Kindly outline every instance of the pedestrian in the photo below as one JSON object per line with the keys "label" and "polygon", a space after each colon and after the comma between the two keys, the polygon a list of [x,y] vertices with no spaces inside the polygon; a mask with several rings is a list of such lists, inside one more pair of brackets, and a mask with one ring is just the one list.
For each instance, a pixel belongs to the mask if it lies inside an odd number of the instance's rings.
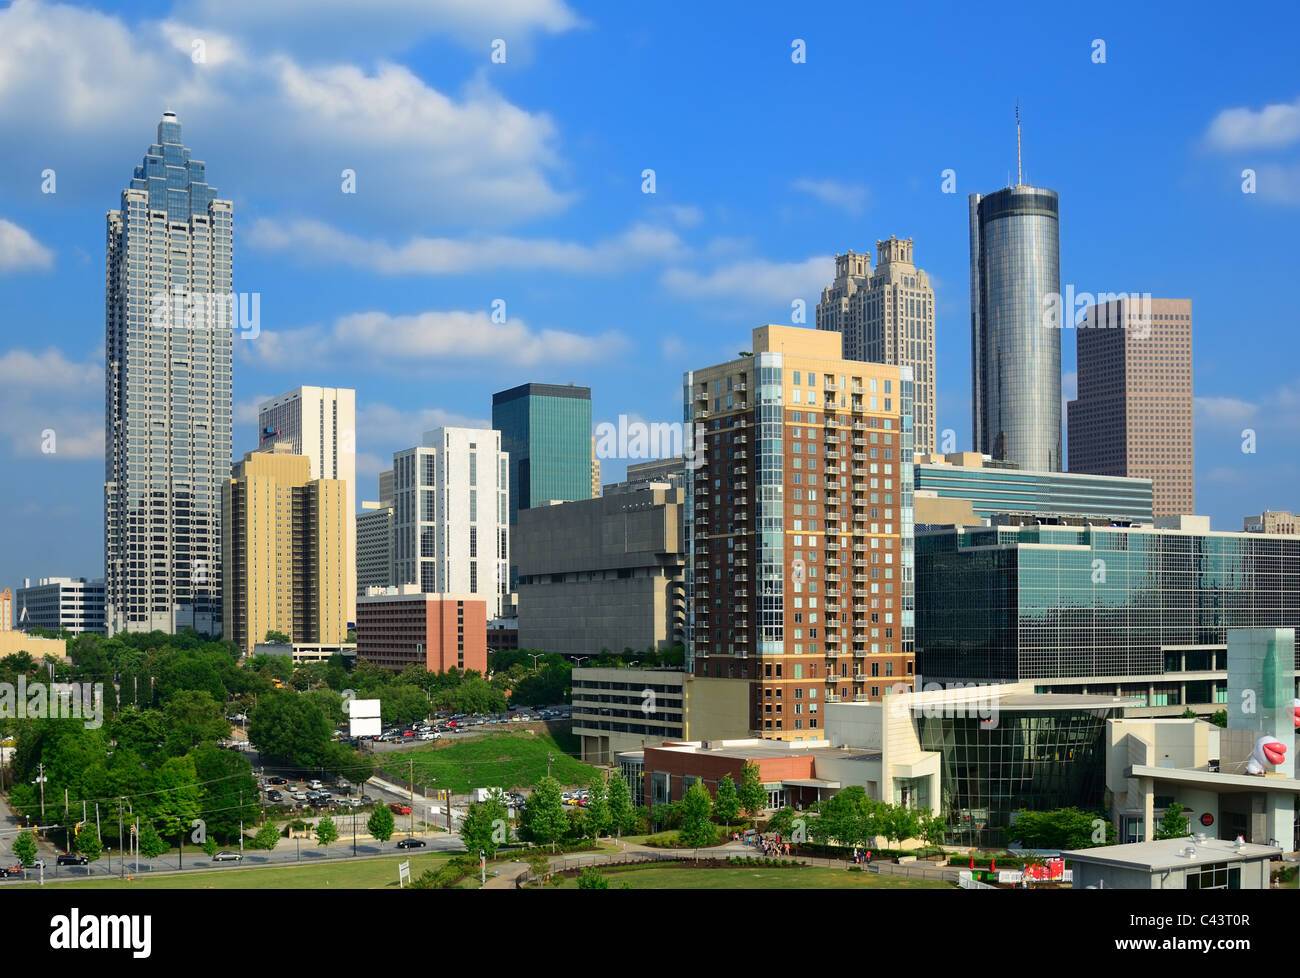
{"label": "pedestrian", "polygon": [[870,863],[871,865],[872,854],[871,850],[867,850],[866,855],[866,864],[869,869]]}

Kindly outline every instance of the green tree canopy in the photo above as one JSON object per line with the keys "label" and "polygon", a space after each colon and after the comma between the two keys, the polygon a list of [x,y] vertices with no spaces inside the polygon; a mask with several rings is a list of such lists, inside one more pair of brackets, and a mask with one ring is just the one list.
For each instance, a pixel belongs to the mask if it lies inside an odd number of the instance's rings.
{"label": "green tree canopy", "polygon": [[395,822],[393,814],[389,808],[382,804],[377,804],[367,823],[368,830],[372,837],[381,843],[386,842],[392,837],[395,827]]}
{"label": "green tree canopy", "polygon": [[701,847],[713,845],[716,841],[716,831],[711,821],[713,804],[709,791],[702,780],[695,780],[686,791],[682,805],[682,823],[678,834],[683,843],[692,847]]}
{"label": "green tree canopy", "polygon": [[742,809],[737,787],[730,774],[726,774],[719,780],[714,805],[714,814],[718,820],[729,827],[738,817]]}
{"label": "green tree canopy", "polygon": [[544,845],[553,845],[564,837],[571,825],[563,807],[561,785],[552,777],[544,777],[536,784],[524,810],[523,827],[532,841]]}
{"label": "green tree canopy", "polygon": [[277,692],[262,698],[250,718],[248,733],[249,739],[269,763],[293,765],[305,769],[320,768],[326,757],[326,747],[330,742],[331,728],[325,714],[317,704],[295,693]]}
{"label": "green tree canopy", "polygon": [[492,789],[486,801],[471,804],[459,827],[459,833],[468,853],[476,858],[480,851],[486,852],[488,858],[492,858],[501,846],[509,840],[508,821],[508,811],[503,794],[499,789]]}

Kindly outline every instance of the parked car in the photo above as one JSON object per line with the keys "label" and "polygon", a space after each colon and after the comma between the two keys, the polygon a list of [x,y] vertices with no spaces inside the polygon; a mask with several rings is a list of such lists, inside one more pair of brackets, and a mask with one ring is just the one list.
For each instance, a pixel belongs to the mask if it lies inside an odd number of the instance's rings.
{"label": "parked car", "polygon": [[24,876],[23,868],[20,864],[7,867],[0,866],[0,879],[14,877],[20,877]]}
{"label": "parked car", "polygon": [[280,777],[271,777],[267,779],[267,784],[279,786],[287,784],[287,779]]}
{"label": "parked car", "polygon": [[419,739],[425,741],[429,741],[441,739],[441,735],[438,731],[423,731],[419,736]]}
{"label": "parked car", "polygon": [[426,841],[412,838],[406,838],[397,843],[397,848],[406,849],[422,848],[426,847]]}
{"label": "parked car", "polygon": [[45,860],[38,858],[28,863],[22,865],[23,870],[43,870],[46,865]]}
{"label": "parked car", "polygon": [[283,796],[280,791],[273,789],[269,789],[266,793],[269,801],[275,802],[279,802],[283,800]]}
{"label": "parked car", "polygon": [[307,786],[309,789],[318,790],[322,789],[324,786],[321,781],[314,779],[307,782]]}
{"label": "parked car", "polygon": [[390,811],[398,815],[408,815],[412,814],[412,808],[408,805],[400,803],[390,803],[389,805]]}
{"label": "parked car", "polygon": [[78,853],[62,853],[57,856],[56,864],[60,866],[66,865],[77,866],[88,866],[89,860],[86,855]]}
{"label": "parked car", "polygon": [[212,857],[214,862],[230,862],[228,861],[238,862],[242,861],[242,854],[238,852],[224,850],[218,852]]}
{"label": "parked car", "polygon": [[295,800],[299,801],[303,801],[307,800],[307,794],[302,791],[297,791],[292,793],[291,797]]}

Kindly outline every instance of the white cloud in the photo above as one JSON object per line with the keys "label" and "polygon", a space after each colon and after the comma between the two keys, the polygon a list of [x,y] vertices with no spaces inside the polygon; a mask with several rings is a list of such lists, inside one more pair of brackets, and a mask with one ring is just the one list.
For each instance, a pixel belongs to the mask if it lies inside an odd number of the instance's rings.
{"label": "white cloud", "polygon": [[1295,164],[1263,164],[1256,167],[1256,190],[1260,198],[1286,204],[1300,204],[1300,163]]}
{"label": "white cloud", "polygon": [[552,363],[579,363],[597,361],[624,352],[628,341],[615,331],[593,337],[551,328],[534,329],[516,316],[501,324],[492,323],[488,312],[453,310],[394,315],[374,310],[342,316],[327,328],[312,326],[293,330],[263,331],[257,339],[241,346],[249,355],[267,364],[342,362],[383,372],[396,372],[423,367],[456,367],[464,364],[530,366]]}
{"label": "white cloud", "polygon": [[867,189],[864,185],[846,183],[829,179],[817,179],[801,178],[794,181],[793,188],[797,191],[808,194],[827,204],[841,209],[852,215],[860,215],[867,199]]}
{"label": "white cloud", "polygon": [[53,266],[53,253],[41,244],[27,231],[13,222],[0,218],[0,274],[31,269],[45,269]]}
{"label": "white cloud", "polygon": [[[358,476],[377,477],[378,473],[392,467],[392,453],[419,444],[424,433],[443,426],[477,428],[490,428],[490,419],[463,414],[438,407],[405,410],[382,402],[359,401],[357,410],[358,448],[357,463]],[[373,484],[357,495],[368,499],[377,497],[377,485]]]}
{"label": "white cloud", "polygon": [[1204,397],[1199,396],[1194,398],[1194,415],[1196,424],[1213,428],[1228,429],[1238,429],[1243,425],[1250,423],[1257,415],[1258,406],[1238,398],[1215,396]]}
{"label": "white cloud", "polygon": [[193,0],[178,7],[178,15],[249,37],[291,37],[300,47],[335,52],[402,50],[429,36],[446,36],[482,52],[486,63],[491,39],[506,38],[508,64],[512,46],[525,43],[533,34],[561,34],[582,25],[581,19],[561,0],[409,0],[369,0],[362,8],[346,0],[217,0]]}
{"label": "white cloud", "polygon": [[[575,195],[554,186],[551,175],[561,164],[553,120],[510,103],[480,77],[455,95],[440,91],[403,66],[382,60],[364,67],[339,61],[310,61],[256,44],[282,35],[235,36],[213,33],[207,38],[207,63],[195,64],[191,57],[193,21],[146,21],[129,26],[119,18],[77,7],[21,0],[0,11],[0,129],[25,135],[0,144],[0,177],[10,178],[49,166],[74,172],[82,179],[61,181],[61,188],[97,187],[103,173],[116,167],[125,183],[132,157],[142,156],[164,107],[177,111],[196,158],[207,161],[209,177],[219,193],[242,200],[249,193],[273,194],[280,207],[303,204],[378,223],[426,223],[433,217],[483,226],[553,214],[567,207]],[[342,193],[343,169],[356,171],[356,194]]]}
{"label": "white cloud", "polygon": [[688,298],[724,298],[755,303],[776,301],[789,303],[802,297],[807,304],[810,317],[822,290],[833,275],[833,257],[819,256],[795,262],[776,262],[763,259],[739,260],[719,267],[709,273],[700,273],[689,269],[675,268],[665,270],[661,282],[669,291]]}
{"label": "white cloud", "polygon": [[1300,140],[1300,97],[1289,103],[1274,103],[1257,110],[1241,107],[1222,110],[1212,120],[1205,135],[1205,141],[1212,148],[1225,151],[1246,149],[1283,147]]}
{"label": "white cloud", "polygon": [[38,352],[21,349],[11,349],[0,355],[0,440],[9,442],[11,453],[15,456],[53,461],[104,458],[103,399],[103,362],[77,362],[70,360],[59,350],[52,348]]}
{"label": "white cloud", "polygon": [[497,236],[463,239],[444,237],[415,237],[398,244],[356,236],[316,220],[283,221],[263,219],[256,221],[247,235],[248,245],[264,251],[286,252],[297,258],[318,262],[343,264],[383,274],[417,274],[440,275],[507,269],[553,270],[577,273],[617,272],[630,261],[667,260],[684,255],[688,250],[679,236],[672,230],[637,224],[611,238],[592,245],[555,239]]}

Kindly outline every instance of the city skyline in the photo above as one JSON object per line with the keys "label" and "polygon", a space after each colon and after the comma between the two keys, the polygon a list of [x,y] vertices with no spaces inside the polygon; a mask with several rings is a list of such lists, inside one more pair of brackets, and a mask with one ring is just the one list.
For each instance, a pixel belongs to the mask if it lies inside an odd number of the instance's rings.
{"label": "city skyline", "polygon": [[[522,133],[523,145],[494,150],[477,173],[470,146],[425,145],[430,175],[454,192],[424,195],[404,214],[388,184],[407,174],[368,171],[347,147],[308,143],[318,158],[290,167],[284,136],[260,142],[256,119],[228,107],[229,72],[266,44],[235,16],[189,32],[207,37],[207,62],[192,61],[189,36],[147,59],[144,83],[112,86],[119,59],[107,57],[103,119],[48,109],[73,104],[74,83],[55,71],[38,120],[22,115],[29,68],[7,78],[2,124],[31,134],[0,154],[0,177],[17,191],[1,206],[0,296],[18,319],[45,324],[0,350],[0,372],[10,383],[3,504],[23,516],[0,563],[0,582],[60,575],[98,577],[100,421],[96,421],[99,221],[107,195],[163,110],[172,109],[242,215],[233,289],[262,296],[260,335],[236,338],[234,458],[256,447],[256,405],[279,392],[307,384],[358,389],[358,476],[367,486],[392,454],[438,424],[487,424],[492,391],[531,380],[592,387],[594,423],[628,416],[677,421],[682,369],[729,359],[755,324],[791,322],[791,303],[802,298],[810,322],[820,289],[834,276],[833,255],[892,234],[916,240],[936,292],[937,431],[953,430],[957,449],[971,448],[965,194],[991,190],[1014,171],[1012,105],[1019,95],[1025,118],[1025,180],[1061,192],[1061,287],[1189,296],[1196,304],[1196,500],[1218,529],[1238,529],[1242,512],[1294,508],[1294,368],[1283,358],[1253,358],[1249,374],[1231,366],[1244,327],[1263,350],[1289,337],[1280,249],[1297,195],[1284,180],[1297,141],[1264,110],[1296,99],[1281,45],[1249,35],[1255,52],[1239,77],[1174,94],[1159,83],[1176,50],[1200,52],[1208,42],[1150,15],[1131,13],[1128,36],[1113,38],[1104,64],[1089,59],[1096,28],[1066,14],[1042,27],[1043,48],[997,78],[977,111],[958,122],[950,88],[973,56],[963,48],[975,22],[957,14],[934,37],[935,64],[954,56],[938,79],[918,81],[913,97],[957,126],[950,137],[900,131],[911,151],[886,163],[863,154],[810,165],[802,137],[777,147],[769,134],[784,121],[800,136],[826,118],[808,96],[848,72],[853,61],[831,18],[756,13],[775,39],[742,55],[761,64],[755,86],[721,136],[772,144],[761,175],[742,168],[724,179],[696,155],[719,147],[677,98],[687,81],[668,81],[657,102],[636,97],[633,112],[662,130],[670,113],[685,113],[698,146],[642,139],[619,151],[580,121],[630,96],[622,81],[597,94],[583,91],[580,72],[553,70],[558,59],[611,73],[609,43],[637,32],[639,60],[683,39],[602,11],[571,16],[482,22],[513,42],[506,65],[490,65],[486,42],[420,29],[437,56],[380,46],[350,63],[328,45],[314,54],[285,40],[284,55],[317,95],[329,92],[354,108],[368,96],[407,90],[421,106],[446,93],[456,117]],[[1080,119],[1125,118],[1145,109],[1155,133],[1122,160],[1072,161]],[[14,59],[14,43],[37,36],[36,11],[59,22],[74,53],[91,30],[90,11],[21,2],[0,12],[0,63]],[[1200,242],[1228,234],[1258,242],[1247,290],[1215,283],[1220,257]],[[114,53],[180,22],[108,12],[103,38]],[[702,32],[682,52],[696,79],[720,79],[739,64]],[[311,129],[282,82],[254,73],[267,101],[298,138]],[[1073,342],[1063,338],[1063,398],[1073,394]],[[1136,60],[1145,35],[1159,29],[1169,44]],[[1246,39],[1230,27],[1214,40],[1219,57]],[[1246,165],[1260,173],[1259,194],[1240,193]],[[602,459],[605,481],[617,480],[627,459]],[[807,40],[807,63],[791,62],[790,38]],[[22,64],[40,66],[50,53],[38,43]],[[44,169],[55,171],[58,191],[41,194]],[[655,170],[655,194],[642,193],[644,169]],[[57,451],[41,452],[44,430],[56,432]],[[1254,453],[1242,452],[1245,428],[1258,433]],[[385,150],[408,137],[381,128]],[[955,194],[941,191],[945,170],[954,170]],[[896,109],[882,105],[871,109],[889,124]],[[491,96],[461,88],[474,78]],[[341,189],[353,169],[357,194]],[[346,133],[368,119],[348,116]],[[408,367],[414,383],[393,383]]]}

